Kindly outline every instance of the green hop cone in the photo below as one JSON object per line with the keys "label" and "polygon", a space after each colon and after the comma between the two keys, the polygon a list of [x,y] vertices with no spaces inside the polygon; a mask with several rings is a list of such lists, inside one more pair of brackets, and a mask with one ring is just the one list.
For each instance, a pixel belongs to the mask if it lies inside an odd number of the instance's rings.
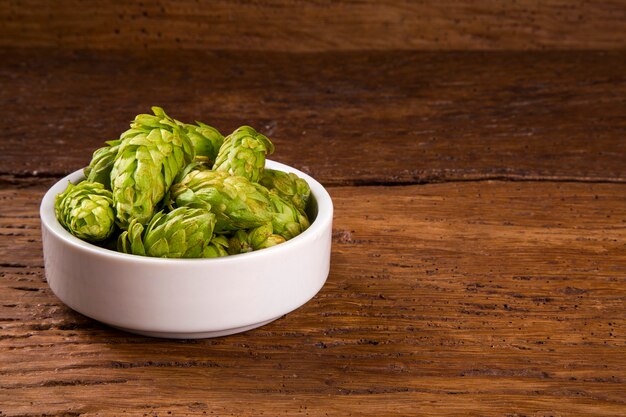
{"label": "green hop cone", "polygon": [[171,258],[201,258],[212,240],[215,223],[215,216],[211,213],[204,210],[185,207],[180,207],[168,213],[158,212],[145,227],[135,219],[130,222],[128,230],[123,232],[118,239],[118,250],[122,252],[145,256]]}
{"label": "green hop cone", "polygon": [[311,193],[310,187],[306,181],[295,174],[270,169],[266,169],[259,183],[271,191],[275,191],[278,196],[291,203],[300,211],[305,212],[306,207]]}
{"label": "green hop cone", "polygon": [[106,189],[111,190],[111,182],[110,175],[115,158],[118,152],[121,140],[106,141],[107,146],[98,149],[94,152],[89,166],[84,169],[84,174],[88,182],[97,182],[103,184]]}
{"label": "green hop cone", "polygon": [[217,156],[213,169],[235,175],[243,176],[252,182],[258,182],[263,174],[266,155],[272,154],[274,150],[274,146],[268,138],[249,126],[242,126],[225,138]]}
{"label": "green hop cone", "polygon": [[300,211],[290,202],[279,197],[277,193],[272,191],[268,194],[273,208],[274,214],[272,220],[272,224],[274,232],[288,240],[298,235],[308,228],[310,225],[307,215]]}
{"label": "green hop cone", "polygon": [[121,233],[117,241],[117,248],[119,252],[143,256],[147,256],[143,241],[143,233],[145,229],[141,223],[138,223],[136,219],[132,219],[127,230]]}
{"label": "green hop cone", "polygon": [[228,240],[229,244],[228,251],[231,255],[250,252],[254,250],[249,242],[248,233],[244,230],[240,229],[235,232],[232,237]]}
{"label": "green hop cone", "polygon": [[216,232],[255,228],[272,220],[272,208],[266,193],[261,190],[259,184],[253,184],[244,177],[238,176],[232,176],[227,173],[209,170],[199,165],[190,170],[177,182],[170,188],[170,206],[201,208],[212,212],[217,216]]}
{"label": "green hop cone", "polygon": [[153,217],[157,203],[162,199],[178,174],[194,157],[193,145],[181,127],[158,107],[153,107],[154,115],[138,115],[131,125],[131,129],[122,134],[122,140],[111,171],[111,185],[119,224],[123,229],[127,228],[132,219],[136,219],[138,223],[147,224]]}
{"label": "green hop cone", "polygon": [[225,236],[221,235],[215,235],[208,246],[204,249],[202,258],[213,258],[227,256],[229,255],[229,240]]}
{"label": "green hop cone", "polygon": [[101,183],[84,181],[76,185],[69,183],[67,188],[64,192],[57,195],[55,202],[55,210],[56,216],[61,225],[71,233],[81,239],[92,242],[99,242],[105,240],[113,233],[115,226],[115,217],[111,192],[105,189]]}
{"label": "green hop cone", "polygon": [[154,129],[161,129],[171,131],[176,128],[181,128],[184,124],[168,116],[161,107],[153,106],[151,109],[154,114],[141,114],[137,115],[130,125],[130,129],[121,134],[121,138],[122,140],[134,137],[140,134],[149,132]]}
{"label": "green hop cone", "polygon": [[157,129],[164,129],[169,130],[175,126],[180,127],[189,138],[195,151],[195,155],[200,158],[209,160],[213,163],[224,140],[223,135],[216,129],[203,123],[197,121],[195,125],[181,122],[168,116],[161,107],[152,107],[154,115],[144,114],[138,115],[135,120],[131,125],[131,129],[122,134],[122,138],[131,137],[146,130]]}
{"label": "green hop cone", "polygon": [[200,122],[196,122],[196,125],[190,124],[183,124],[186,133],[193,145],[197,159],[209,161],[213,163],[216,159],[219,150],[224,141],[224,138],[218,130],[210,126]]}
{"label": "green hop cone", "polygon": [[269,222],[266,224],[251,230],[247,234],[249,243],[253,250],[257,250],[267,248],[285,242],[285,239],[281,236],[274,233],[273,226],[271,222]]}
{"label": "green hop cone", "polygon": [[279,235],[273,233],[273,227],[271,222],[249,231],[243,230],[237,230],[229,241],[229,253],[232,254],[245,253],[273,246],[285,242],[285,238]]}

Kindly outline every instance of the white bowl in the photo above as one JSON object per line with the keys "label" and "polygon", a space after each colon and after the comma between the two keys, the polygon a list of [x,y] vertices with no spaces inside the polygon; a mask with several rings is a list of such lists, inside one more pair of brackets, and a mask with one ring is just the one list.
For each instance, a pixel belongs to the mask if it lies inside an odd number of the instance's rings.
{"label": "white bowl", "polygon": [[71,308],[87,316],[117,328],[144,335],[169,338],[203,338],[221,336],[241,332],[264,325],[301,306],[313,297],[323,287],[329,272],[333,207],[331,199],[324,187],[308,175],[286,165],[267,160],[268,168],[294,173],[307,181],[312,191],[309,214],[312,224],[305,232],[281,245],[249,253],[213,259],[168,259],[144,257],[120,253],[98,247],[74,237],[59,224],[54,213],[54,197],[66,188],[68,180],[75,183],[83,178],[82,170],[74,172],[53,185],[43,198],[40,209],[46,279],[50,287],[59,299]]}

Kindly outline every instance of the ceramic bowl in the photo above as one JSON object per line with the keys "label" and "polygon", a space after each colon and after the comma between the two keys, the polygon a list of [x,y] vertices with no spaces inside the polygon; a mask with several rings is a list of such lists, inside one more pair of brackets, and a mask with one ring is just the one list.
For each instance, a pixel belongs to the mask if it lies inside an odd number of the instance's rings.
{"label": "ceramic bowl", "polygon": [[311,177],[289,166],[268,160],[268,168],[294,173],[307,181],[313,191],[309,208],[310,228],[298,236],[280,245],[249,253],[214,259],[168,259],[144,257],[120,253],[99,247],[78,239],[65,230],[56,219],[54,211],[55,196],[66,188],[68,181],[75,183],[84,178],[82,170],[74,172],[53,185],[44,196],[40,209],[46,279],[50,287],[57,297],[72,309],[94,319],[123,330],[144,335],[169,338],[203,338],[221,336],[241,332],[264,325],[301,306],[313,297],[323,286],[329,273],[333,208],[331,199],[324,187]]}

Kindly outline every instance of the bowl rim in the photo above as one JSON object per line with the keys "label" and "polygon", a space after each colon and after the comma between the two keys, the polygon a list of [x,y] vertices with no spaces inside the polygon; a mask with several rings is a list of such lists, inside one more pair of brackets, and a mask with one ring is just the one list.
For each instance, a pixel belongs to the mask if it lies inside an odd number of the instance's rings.
{"label": "bowl rim", "polygon": [[54,207],[56,195],[66,189],[67,182],[74,182],[84,179],[83,168],[75,171],[59,180],[47,190],[40,204],[40,216],[42,227],[66,244],[95,256],[100,256],[120,262],[173,265],[196,265],[200,263],[221,264],[235,263],[256,258],[272,255],[279,255],[281,251],[285,252],[297,246],[306,245],[316,237],[323,233],[332,222],[333,214],[333,205],[332,200],[328,192],[317,180],[297,169],[285,164],[267,159],[266,168],[293,173],[306,180],[317,203],[318,208],[316,218],[306,230],[297,236],[279,245],[252,252],[216,258],[157,258],[123,253],[100,247],[80,239],[68,232],[57,220]]}

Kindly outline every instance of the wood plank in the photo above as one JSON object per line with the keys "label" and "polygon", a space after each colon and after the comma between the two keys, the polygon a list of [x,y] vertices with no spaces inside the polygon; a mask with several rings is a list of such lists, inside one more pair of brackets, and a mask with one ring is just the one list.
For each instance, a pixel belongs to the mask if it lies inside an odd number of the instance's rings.
{"label": "wood plank", "polygon": [[552,48],[565,49],[624,48],[626,36],[626,8],[620,0],[543,0],[520,0],[512,2],[485,0],[478,2],[463,0],[428,2],[397,0],[381,2],[370,0],[356,2],[259,0],[242,2],[181,0],[175,3],[132,1],[118,2],[111,0],[88,2],[73,0],[55,3],[43,0],[10,0],[0,3],[0,46],[118,49],[209,49],[295,51],[398,49],[408,50],[511,49],[519,50]]}
{"label": "wood plank", "polygon": [[86,165],[94,149],[124,131],[135,114],[148,111],[151,105],[160,105],[182,121],[201,119],[227,133],[242,124],[251,124],[270,136],[277,143],[274,159],[296,166],[327,184],[407,183],[495,178],[518,179],[608,181],[626,181],[626,101],[626,52],[505,52],[479,53],[379,52],[310,54],[202,52],[66,52],[5,50],[0,53],[0,132],[0,174],[35,176],[60,176]]}
{"label": "wood plank", "polygon": [[205,341],[169,341],[139,337],[110,329],[65,308],[45,285],[36,209],[44,187],[0,189],[0,411],[7,416],[42,414],[91,415],[150,414],[242,416],[246,414],[313,415],[624,415],[626,382],[626,247],[626,185],[618,184],[485,181],[392,187],[336,187],[330,189],[336,208],[331,274],[323,290],[309,304],[265,327],[239,335]]}

